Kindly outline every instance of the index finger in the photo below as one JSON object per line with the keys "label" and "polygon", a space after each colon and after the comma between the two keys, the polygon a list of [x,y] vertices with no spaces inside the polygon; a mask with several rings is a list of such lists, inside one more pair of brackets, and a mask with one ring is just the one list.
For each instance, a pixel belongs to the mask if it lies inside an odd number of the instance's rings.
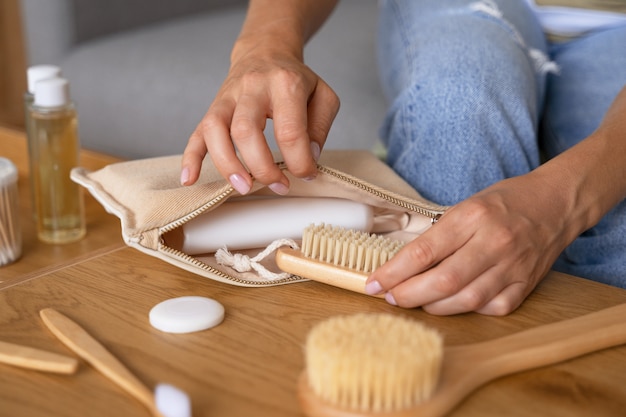
{"label": "index finger", "polygon": [[452,232],[457,230],[457,225],[454,219],[449,216],[452,208],[441,217],[439,221],[414,240],[410,242],[391,259],[373,272],[367,280],[367,289],[370,294],[382,293],[398,285],[408,279],[429,270],[463,246],[473,234],[466,228],[461,228],[459,233]]}

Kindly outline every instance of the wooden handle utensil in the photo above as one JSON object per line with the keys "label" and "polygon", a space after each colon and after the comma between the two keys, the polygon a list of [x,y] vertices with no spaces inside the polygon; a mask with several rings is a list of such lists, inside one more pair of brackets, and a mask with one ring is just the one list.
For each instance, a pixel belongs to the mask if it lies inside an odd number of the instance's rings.
{"label": "wooden handle utensil", "polygon": [[75,372],[78,366],[78,360],[75,358],[22,345],[0,341],[0,363],[3,363],[24,368],[41,371],[64,374],[71,374]]}
{"label": "wooden handle utensil", "polygon": [[156,406],[153,393],[113,355],[99,342],[80,326],[64,315],[53,309],[47,308],[40,311],[40,315],[46,325],[56,337],[60,339],[65,345],[103,374],[146,406],[154,416],[163,417]]}

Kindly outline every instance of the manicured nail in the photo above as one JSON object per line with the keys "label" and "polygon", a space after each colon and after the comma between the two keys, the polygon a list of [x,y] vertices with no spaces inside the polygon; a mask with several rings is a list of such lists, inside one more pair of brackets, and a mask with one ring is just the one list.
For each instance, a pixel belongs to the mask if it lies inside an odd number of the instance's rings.
{"label": "manicured nail", "polygon": [[320,146],[317,142],[313,141],[310,144],[310,148],[314,159],[316,163],[319,160],[321,152]]}
{"label": "manicured nail", "polygon": [[276,183],[270,184],[268,187],[275,193],[280,195],[284,195],[288,194],[289,190],[289,187],[281,183],[277,182]]}
{"label": "manicured nail", "polygon": [[184,167],[181,172],[181,174],[180,181],[181,185],[186,185],[189,179],[189,174],[190,176],[189,169],[186,167]]}
{"label": "manicured nail", "polygon": [[243,195],[247,194],[250,191],[251,187],[240,174],[232,174],[229,178],[230,183],[236,191]]}
{"label": "manicured nail", "polygon": [[370,295],[375,295],[379,294],[384,290],[378,281],[375,280],[370,282],[365,285],[365,292]]}
{"label": "manicured nail", "polygon": [[397,306],[397,303],[395,299],[391,293],[392,292],[388,292],[385,294],[385,298],[388,303],[392,305]]}

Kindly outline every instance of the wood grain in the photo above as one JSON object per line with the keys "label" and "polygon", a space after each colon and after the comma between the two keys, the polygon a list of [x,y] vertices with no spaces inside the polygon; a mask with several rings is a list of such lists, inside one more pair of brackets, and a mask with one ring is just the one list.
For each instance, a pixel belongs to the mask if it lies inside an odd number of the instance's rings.
{"label": "wood grain", "polygon": [[[121,236],[121,229],[119,221],[115,216],[108,214],[97,201],[85,192],[85,206],[87,226],[87,237],[80,241],[64,245],[53,245],[40,242],[37,238],[35,222],[31,215],[32,211],[32,205],[28,172],[28,163],[26,139],[22,131],[0,127],[0,156],[10,159],[18,169],[19,204],[21,211],[20,220],[23,242],[23,254],[19,261],[0,268],[0,288],[10,285],[17,279],[24,276],[47,272],[100,250],[111,246],[120,247],[124,245]],[[117,158],[100,154],[87,150],[82,150],[80,157],[80,165],[90,169],[95,170],[114,162],[121,161]]]}
{"label": "wood grain", "polygon": [[146,406],[155,417],[163,417],[156,407],[153,392],[148,388],[96,339],[75,322],[52,308],[46,308],[40,311],[40,316],[48,329],[72,351],[85,360],[97,370]]}
{"label": "wood grain", "polygon": [[[194,416],[235,416],[282,417],[302,415],[297,401],[296,382],[304,364],[303,348],[306,335],[314,323],[334,315],[361,312],[388,312],[414,317],[440,330],[449,346],[484,341],[626,302],[626,291],[553,272],[515,313],[505,317],[489,317],[473,314],[445,317],[431,316],[419,309],[405,310],[391,306],[382,300],[314,282],[264,288],[236,287],[202,278],[129,248],[107,253],[0,291],[0,325],[5,340],[63,353],[65,348],[52,337],[38,317],[39,310],[51,307],[74,318],[151,388],[160,382],[170,383],[190,394]],[[621,346],[552,366],[499,379],[477,390],[450,413],[451,417],[518,416],[622,416],[626,405],[626,386],[622,383],[626,370],[626,347]],[[0,374],[0,415],[36,417],[61,414],[65,416],[149,416],[144,407],[89,367],[81,367],[74,377],[56,377],[7,367]],[[184,295],[199,295],[214,298],[226,307],[226,316],[223,324],[206,331],[181,335],[165,334],[151,327],[148,320],[149,309],[163,300]]]}
{"label": "wood grain", "polygon": [[[386,312],[414,317],[443,332],[447,346],[481,342],[625,303],[626,291],[552,271],[518,310],[506,317],[489,317],[473,314],[444,317],[431,316],[419,309],[406,310],[390,306],[383,300],[315,282],[263,288],[236,287],[202,278],[123,245],[118,220],[87,195],[88,237],[74,245],[56,246],[37,243],[31,218],[25,138],[22,132],[0,128],[0,155],[11,158],[18,167],[25,255],[16,263],[0,269],[0,327],[4,341],[67,355],[69,350],[48,331],[39,317],[39,310],[51,307],[76,319],[150,388],[163,381],[181,388],[190,395],[194,416],[236,416],[275,417],[302,416],[296,393],[297,379],[303,368],[303,348],[306,335],[313,324],[334,315],[361,312]],[[626,406],[626,348],[621,346],[552,366],[501,378],[476,390],[450,413],[450,417],[529,416],[622,416]],[[88,416],[149,416],[149,411],[123,390],[114,385],[92,368],[82,365],[73,376],[46,374],[0,364],[0,417]],[[208,331],[179,335],[162,333],[149,326],[148,310],[165,299],[187,295],[200,295],[217,299],[227,308],[224,323]],[[81,165],[93,170],[119,159],[85,151],[81,155]]]}

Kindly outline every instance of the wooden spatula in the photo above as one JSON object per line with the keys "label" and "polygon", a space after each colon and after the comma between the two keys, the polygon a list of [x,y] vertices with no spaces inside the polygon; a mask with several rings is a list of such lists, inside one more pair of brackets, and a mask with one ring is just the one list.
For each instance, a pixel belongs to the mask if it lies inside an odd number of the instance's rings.
{"label": "wooden spatula", "polygon": [[63,314],[51,308],[47,308],[40,311],[40,315],[44,322],[51,332],[69,348],[89,363],[100,372],[137,399],[147,407],[155,417],[164,417],[156,406],[153,393],[113,355],[99,342],[81,327]]}
{"label": "wooden spatula", "polygon": [[18,344],[0,341],[0,363],[3,363],[24,368],[41,371],[65,374],[71,374],[76,371],[78,364],[78,359],[59,354]]}

